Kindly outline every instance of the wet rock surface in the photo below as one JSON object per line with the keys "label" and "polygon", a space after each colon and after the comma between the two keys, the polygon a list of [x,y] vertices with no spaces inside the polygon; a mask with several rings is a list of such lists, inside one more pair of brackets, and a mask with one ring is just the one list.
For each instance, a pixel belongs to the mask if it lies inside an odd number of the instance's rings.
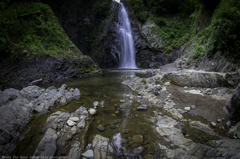
{"label": "wet rock surface", "polygon": [[[93,60],[89,57],[83,57],[84,60],[74,59],[68,59],[68,60],[61,58],[53,58],[41,56],[39,57],[35,57],[27,60],[23,59],[19,60],[8,61],[3,65],[0,66],[1,69],[0,74],[1,77],[5,77],[3,79],[9,82],[0,85],[0,89],[13,88],[21,88],[29,86],[34,81],[39,81],[34,83],[34,85],[39,84],[43,84],[55,81],[61,81],[68,78],[75,77],[88,76],[92,76],[89,74],[84,74],[78,71],[81,67],[91,68],[90,67],[97,69],[95,70],[100,70]],[[78,56],[82,56],[81,51]]]}
{"label": "wet rock surface", "polygon": [[[71,113],[61,112],[59,111],[49,116],[46,122],[44,129],[45,133],[43,138],[39,144],[34,154],[34,156],[43,156],[43,155],[47,156],[51,156],[61,150],[65,147],[66,147],[69,142],[73,137],[76,134],[81,132],[83,130],[73,125],[79,124],[82,120],[86,120],[87,116],[88,118],[88,113],[86,108],[83,107],[79,107],[75,112]],[[79,156],[79,155],[81,151],[79,147],[78,148],[79,144],[76,142],[72,147],[72,151],[74,151],[78,154],[73,154],[73,152],[69,151],[69,156],[71,156],[75,155]],[[73,118],[77,118],[81,120],[79,120],[70,125],[69,122]],[[47,142],[52,141],[49,145],[55,148],[50,151],[49,150],[46,142],[47,140]],[[51,135],[49,135],[49,132],[51,132]]]}
{"label": "wet rock surface", "polygon": [[[29,86],[24,88],[20,91],[12,88],[4,90],[1,97],[0,96],[0,101],[3,101],[0,110],[0,114],[1,116],[0,121],[1,125],[0,127],[1,131],[0,136],[2,140],[1,141],[0,150],[1,154],[8,154],[9,149],[13,146],[20,136],[19,132],[25,124],[27,124],[33,112],[44,113],[50,108],[63,105],[68,103],[69,101],[62,102],[63,97],[65,99],[67,94],[71,94],[72,98],[70,99],[78,99],[80,96],[80,92],[78,88],[74,89],[73,88],[71,92],[67,90],[67,86],[68,85],[64,84],[58,89],[52,86],[46,89],[41,88],[37,86]],[[43,141],[44,145],[47,145],[47,147],[52,146],[54,147],[53,143],[55,142],[55,137],[48,143],[46,143],[53,132],[49,130],[46,137]],[[49,152],[43,152],[44,154]]]}
{"label": "wet rock surface", "polygon": [[239,84],[234,93],[231,99],[227,105],[226,107],[227,113],[229,113],[231,120],[232,123],[235,124],[240,121],[240,115],[239,117],[240,111],[240,84]]}

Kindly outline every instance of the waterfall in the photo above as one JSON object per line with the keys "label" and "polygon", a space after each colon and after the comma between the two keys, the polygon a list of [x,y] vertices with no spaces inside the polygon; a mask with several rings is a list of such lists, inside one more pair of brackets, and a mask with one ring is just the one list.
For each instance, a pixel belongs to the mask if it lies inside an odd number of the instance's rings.
{"label": "waterfall", "polygon": [[120,2],[120,7],[118,15],[118,22],[117,39],[118,47],[119,63],[119,67],[122,68],[128,68],[133,69],[138,67],[136,67],[135,56],[135,51],[132,33],[131,29],[131,25],[128,16],[128,14],[123,4],[121,3]]}

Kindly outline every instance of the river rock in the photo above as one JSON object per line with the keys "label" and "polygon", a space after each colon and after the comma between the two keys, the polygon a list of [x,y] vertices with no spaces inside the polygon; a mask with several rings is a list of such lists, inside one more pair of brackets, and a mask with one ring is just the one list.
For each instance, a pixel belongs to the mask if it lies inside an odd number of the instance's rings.
{"label": "river rock", "polygon": [[214,128],[216,125],[216,123],[215,122],[211,122],[211,124]]}
{"label": "river rock", "polygon": [[94,101],[93,104],[94,109],[95,109],[99,106],[99,102],[98,101]]}
{"label": "river rock", "polygon": [[108,138],[106,138],[100,135],[96,135],[94,138],[93,143],[94,156],[94,158],[98,159],[102,158],[113,159],[113,148],[110,143]]}
{"label": "river rock", "polygon": [[92,148],[92,144],[89,144],[86,146],[86,150],[88,150]]}
{"label": "river rock", "polygon": [[85,127],[86,121],[85,123],[85,118],[81,120],[77,125],[77,127],[83,129]]}
{"label": "river rock", "polygon": [[73,126],[77,124],[73,121],[72,120],[68,120],[67,122],[68,126],[72,127]]}
{"label": "river rock", "polygon": [[115,124],[114,123],[110,123],[109,127],[112,129],[116,129],[117,128]]}
{"label": "river rock", "polygon": [[132,137],[132,141],[135,143],[142,144],[143,142],[143,136],[141,135],[135,135]]}
{"label": "river rock", "polygon": [[231,122],[232,124],[236,124],[239,120],[240,122],[240,114],[239,116],[240,112],[240,84],[239,84],[234,93],[232,97],[226,107],[227,112],[230,116]]}
{"label": "river rock", "polygon": [[210,72],[193,70],[189,70],[185,69],[186,70],[174,71],[168,72],[164,74],[162,80],[170,80],[172,84],[179,85],[179,86],[198,87],[211,88],[218,87],[227,86],[229,85],[234,87],[236,84],[235,82],[234,85],[231,81],[233,74],[229,73]]}
{"label": "river rock", "polygon": [[76,87],[73,93],[73,95],[75,98],[79,98],[81,94],[79,89],[77,88]]}
{"label": "river rock", "polygon": [[170,84],[170,82],[166,82],[165,85],[165,86],[169,86]]}
{"label": "river rock", "polygon": [[124,100],[120,100],[121,103],[124,103],[126,101]]}
{"label": "river rock", "polygon": [[190,111],[191,108],[189,107],[184,107],[184,110],[189,111]]}
{"label": "river rock", "polygon": [[70,117],[69,120],[76,122],[80,121],[79,120],[79,118],[77,117]]}
{"label": "river rock", "polygon": [[192,108],[190,109],[194,109],[193,110],[197,107],[194,105],[189,106]]}
{"label": "river rock", "polygon": [[8,88],[10,89],[6,89],[0,93],[0,106],[4,104],[4,102],[6,102],[11,101],[15,99],[21,95],[19,90],[12,88]]}
{"label": "river rock", "polygon": [[134,148],[132,151],[133,154],[135,155],[139,155],[143,153],[144,149],[144,147],[137,147],[138,148]]}
{"label": "river rock", "polygon": [[97,129],[100,131],[104,131],[105,129],[105,127],[103,126],[97,126]]}
{"label": "river rock", "polygon": [[89,110],[89,114],[93,116],[94,115],[96,114],[96,109],[90,108]]}
{"label": "river rock", "polygon": [[49,156],[53,156],[55,153],[57,148],[56,147],[56,141],[57,137],[56,132],[54,129],[49,128],[40,142],[34,154],[34,157]]}
{"label": "river rock", "polygon": [[141,110],[146,111],[147,109],[147,105],[145,104],[140,105],[142,106],[137,107],[137,110]]}
{"label": "river rock", "polygon": [[88,150],[81,155],[83,156],[90,159],[94,159],[94,155],[93,150]]}
{"label": "river rock", "polygon": [[79,159],[81,156],[81,151],[80,142],[76,141],[75,142],[72,146],[72,147],[69,152],[68,159]]}

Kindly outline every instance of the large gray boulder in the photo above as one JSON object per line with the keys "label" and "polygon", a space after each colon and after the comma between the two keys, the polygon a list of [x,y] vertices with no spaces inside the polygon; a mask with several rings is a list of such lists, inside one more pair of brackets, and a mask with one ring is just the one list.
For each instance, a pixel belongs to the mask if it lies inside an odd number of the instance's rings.
{"label": "large gray boulder", "polygon": [[[64,112],[59,111],[54,113],[49,116],[43,129],[43,131],[47,131],[46,132],[37,149],[35,152],[35,156],[41,156],[44,152],[45,156],[49,156],[53,155],[51,153],[47,154],[48,151],[44,149],[46,148],[50,145],[52,145],[54,153],[58,150],[60,150],[64,149],[74,136],[82,131],[83,130],[79,128],[75,125],[79,125],[80,122],[83,128],[84,126],[85,128],[85,124],[87,124],[88,113],[86,108],[82,107],[81,107],[76,110],[76,111],[72,113]],[[79,158],[79,157],[81,153],[80,143],[76,142],[75,142],[72,146],[68,156],[73,159],[75,158]],[[75,124],[73,125],[69,125],[69,121],[73,122]],[[49,131],[52,133],[51,138],[49,138]],[[46,140],[47,138],[49,141],[48,143]],[[56,146],[53,145],[56,144]]]}
{"label": "large gray boulder", "polygon": [[189,70],[185,69],[187,70],[176,71],[168,72],[164,74],[162,80],[167,80],[176,85],[182,86],[195,87],[213,88],[216,87],[225,87],[229,86],[232,87],[236,87],[238,83],[236,83],[237,79],[235,80],[232,79],[232,77],[235,77],[234,74],[229,73],[211,72],[201,71],[193,70]]}
{"label": "large gray boulder", "polygon": [[12,88],[8,89],[7,89],[3,91],[0,91],[0,106],[3,105],[3,104],[9,102],[7,101],[11,101],[15,99],[19,96],[20,96],[20,91],[16,89]]}
{"label": "large gray boulder", "polygon": [[56,151],[56,143],[57,135],[55,130],[51,128],[49,128],[42,139],[37,148],[34,154],[34,157],[42,158],[40,157],[44,156],[54,156],[54,155]]}
{"label": "large gray boulder", "polygon": [[[64,84],[58,89],[52,86],[46,89],[41,88],[37,86],[29,86],[24,88],[20,91],[15,89],[10,88],[0,92],[0,117],[1,115],[0,122],[0,155],[5,155],[9,153],[12,148],[19,137],[19,132],[23,127],[29,120],[33,111],[36,112],[42,112],[46,111],[51,107],[55,107],[61,105],[67,104],[69,102],[73,99],[78,99],[80,96],[80,92],[78,88],[74,89],[68,90],[66,84]],[[87,114],[86,109],[85,111],[81,109],[77,113]],[[57,127],[60,127],[61,123],[58,123]],[[84,128],[84,121],[82,125]],[[53,123],[53,130],[55,128]],[[85,114],[84,119],[86,118]]]}
{"label": "large gray boulder", "polygon": [[113,159],[113,148],[110,143],[110,140],[109,139],[104,137],[100,135],[96,135],[94,138],[93,143],[94,154],[94,158],[100,158]]}
{"label": "large gray boulder", "polygon": [[240,84],[239,84],[234,93],[232,97],[226,107],[227,112],[230,114],[230,117],[232,124],[236,124],[239,120],[240,122],[240,114],[239,116],[240,112]]}

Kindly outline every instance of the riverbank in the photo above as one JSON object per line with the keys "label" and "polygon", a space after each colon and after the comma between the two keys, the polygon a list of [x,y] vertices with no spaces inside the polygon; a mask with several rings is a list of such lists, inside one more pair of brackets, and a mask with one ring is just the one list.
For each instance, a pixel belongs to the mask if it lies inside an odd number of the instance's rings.
{"label": "riverbank", "polygon": [[[238,132],[234,130],[229,135],[228,130],[230,125],[228,125],[230,119],[223,109],[231,98],[234,89],[223,87],[221,85],[210,88],[187,86],[178,86],[169,79],[166,80],[168,73],[157,70],[138,70],[135,72],[121,70],[108,72],[108,70],[104,70],[103,76],[76,79],[72,79],[65,81],[68,87],[81,89],[81,98],[72,101],[64,106],[51,109],[46,112],[32,114],[28,124],[25,123],[21,132],[21,141],[17,143],[17,148],[13,151],[12,155],[19,156],[50,156],[76,158],[99,158],[99,156],[111,158],[118,157],[157,158],[184,158],[188,157],[195,158],[211,157],[238,158],[239,145]],[[201,72],[207,80],[195,80],[193,78],[189,84],[199,84],[195,81],[201,82],[205,81],[204,85],[209,85],[209,81],[214,82],[215,77],[221,78],[220,74],[212,72],[210,76],[206,76],[206,72]],[[34,86],[30,87],[38,88],[35,94],[47,95],[44,91],[53,88],[46,84],[45,89]],[[174,75],[178,76],[183,74],[171,72],[172,77]],[[62,87],[60,83],[51,83],[58,87]],[[74,89],[65,89],[65,93],[70,92]],[[155,74],[144,74],[147,72],[158,72]],[[191,77],[195,77],[194,73],[200,73],[194,70]],[[184,75],[188,75],[188,71],[182,71]],[[61,88],[55,92],[61,92]],[[10,98],[9,104],[13,103]],[[29,90],[28,87],[23,90]],[[58,100],[62,102],[62,98]],[[95,115],[93,109],[96,110]],[[197,77],[203,77],[199,75]]]}

